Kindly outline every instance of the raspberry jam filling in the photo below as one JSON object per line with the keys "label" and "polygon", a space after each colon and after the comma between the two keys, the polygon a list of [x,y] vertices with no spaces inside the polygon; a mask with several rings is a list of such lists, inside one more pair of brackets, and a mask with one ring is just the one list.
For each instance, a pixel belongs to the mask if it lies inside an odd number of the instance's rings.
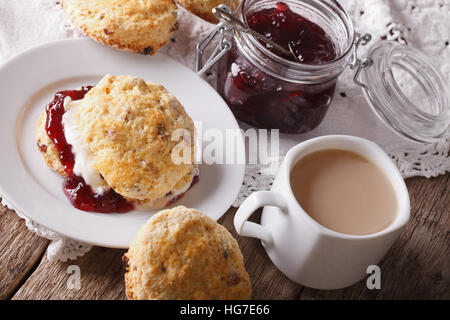
{"label": "raspberry jam filling", "polygon": [[[219,92],[225,100],[236,117],[240,120],[260,128],[277,129],[285,133],[302,133],[310,131],[319,125],[323,119],[331,102],[335,89],[336,79],[328,80],[322,83],[314,84],[306,84],[286,81],[267,73],[255,66],[249,58],[241,52],[235,42],[231,49],[220,63],[217,87]],[[338,54],[332,40],[320,26],[293,11],[288,5],[282,2],[277,2],[274,6],[255,10],[247,14],[245,18],[249,27],[287,49],[292,48],[299,61],[291,57],[279,57],[303,64],[318,65],[330,62],[336,59]],[[266,49],[279,56],[276,50],[266,45]]]}
{"label": "raspberry jam filling", "polygon": [[83,99],[85,95],[92,87],[86,86],[79,90],[73,90],[61,91],[56,93],[54,99],[46,108],[47,115],[46,126],[46,130],[47,134],[54,144],[60,156],[60,160],[67,176],[64,181],[63,187],[66,195],[75,208],[85,211],[107,213],[122,213],[130,211],[135,208],[131,203],[127,202],[125,198],[111,189],[101,194],[94,193],[90,186],[84,181],[83,177],[74,174],[73,171],[75,160],[71,145],[66,142],[62,120],[65,111],[64,104],[65,97],[69,97],[73,100],[78,100]]}
{"label": "raspberry jam filling", "polygon": [[[253,30],[273,41],[289,51],[290,46],[300,62],[304,63],[317,65],[332,61],[336,58],[336,54],[333,42],[321,27],[298,14],[294,12],[284,2],[278,2],[274,8],[268,8],[249,14],[246,18],[248,26]],[[266,43],[265,47],[277,55],[279,53]],[[290,57],[290,60],[295,61],[294,57]]]}

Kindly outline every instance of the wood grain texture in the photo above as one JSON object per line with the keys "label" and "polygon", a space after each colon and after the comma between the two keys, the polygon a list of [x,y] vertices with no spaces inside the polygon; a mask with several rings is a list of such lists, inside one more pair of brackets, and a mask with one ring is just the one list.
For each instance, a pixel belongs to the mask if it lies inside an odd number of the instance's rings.
{"label": "wood grain texture", "polygon": [[[231,207],[220,221],[237,239],[245,258],[245,264],[251,278],[253,290],[253,299],[428,299],[450,299],[449,219],[450,207],[450,174],[433,179],[417,178],[409,179],[407,183],[411,198],[411,220],[405,230],[380,264],[382,275],[381,290],[367,290],[365,280],[345,289],[330,291],[313,290],[294,283],[281,274],[271,262],[258,240],[237,236],[233,226],[233,219],[236,209]],[[123,270],[121,264],[121,257],[124,251],[97,247],[75,262],[50,262],[44,257],[38,267],[12,298],[16,299],[124,299]],[[67,285],[68,274],[67,267],[73,263],[81,268],[81,290],[68,290]],[[261,212],[257,212],[251,220],[258,221]]]}
{"label": "wood grain texture", "polygon": [[36,235],[27,228],[23,220],[18,217],[15,213],[0,204],[0,299],[7,299],[11,297],[17,289],[23,282],[32,270],[43,254],[49,242],[49,241]]}
{"label": "wood grain texture", "polygon": [[[54,261],[49,261],[44,257],[37,268],[13,297],[12,300],[33,299],[78,299],[83,300],[87,299],[100,300],[121,300],[125,299],[123,270],[121,260],[124,250],[111,249],[95,247],[89,252],[75,261],[62,262]],[[68,271],[68,266],[75,265],[79,267],[81,276],[80,289],[69,289],[68,285],[69,279],[74,273]]]}

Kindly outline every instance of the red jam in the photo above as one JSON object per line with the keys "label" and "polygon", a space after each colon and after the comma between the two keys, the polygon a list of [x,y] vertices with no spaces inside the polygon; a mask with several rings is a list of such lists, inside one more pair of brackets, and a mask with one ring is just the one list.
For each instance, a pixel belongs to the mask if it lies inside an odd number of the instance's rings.
{"label": "red jam", "polygon": [[[248,26],[255,31],[278,44],[289,51],[289,43],[301,63],[314,64],[321,64],[332,61],[336,58],[336,54],[333,43],[329,38],[323,29],[316,24],[295,13],[284,3],[278,2],[275,8],[268,8],[251,14],[246,17]],[[277,51],[266,44],[266,48],[277,54]],[[290,60],[295,61],[294,57],[290,57]]]}
{"label": "red jam", "polygon": [[62,118],[65,111],[64,106],[64,98],[69,97],[73,100],[78,100],[83,99],[85,95],[92,87],[88,86],[78,90],[73,90],[61,91],[56,93],[54,99],[46,108],[47,116],[46,127],[46,131],[59,153],[61,162],[67,176],[64,181],[63,187],[66,195],[75,208],[85,211],[107,213],[122,213],[130,211],[134,209],[133,205],[127,202],[125,198],[111,189],[103,194],[94,193],[90,186],[86,184],[82,177],[73,174],[74,158],[71,145],[67,143],[63,128]]}
{"label": "red jam", "polygon": [[[278,129],[282,132],[291,133],[303,133],[311,130],[318,126],[323,119],[331,102],[336,83],[336,79],[317,84],[304,84],[286,81],[268,74],[258,68],[240,52],[235,42],[219,68],[218,87],[219,92],[226,101],[237,118],[259,128]],[[333,42],[321,27],[291,10],[287,4],[278,1],[274,7],[261,9],[246,16],[247,23],[250,28],[267,37],[289,51],[289,43],[301,64],[318,65],[333,61],[337,55]],[[276,50],[265,45],[267,49],[278,55]],[[289,59],[295,61],[294,56]]]}
{"label": "red jam", "polygon": [[115,192],[112,188],[102,194],[98,194],[93,192],[90,186],[86,184],[83,178],[76,175],[73,175],[65,179],[63,184],[65,193],[68,198],[75,208],[85,211],[107,213],[125,213],[134,210],[134,206],[128,202],[119,194]]}

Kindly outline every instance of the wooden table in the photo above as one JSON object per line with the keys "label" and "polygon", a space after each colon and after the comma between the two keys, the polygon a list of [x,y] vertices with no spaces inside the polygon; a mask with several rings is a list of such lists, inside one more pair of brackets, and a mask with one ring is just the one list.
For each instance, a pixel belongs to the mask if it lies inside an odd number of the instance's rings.
{"label": "wooden table", "polygon": [[[323,291],[306,288],[287,279],[273,266],[259,242],[254,239],[237,237],[232,224],[235,208],[230,208],[220,221],[238,240],[244,256],[247,269],[252,281],[254,299],[430,299],[450,299],[450,252],[449,248],[450,174],[433,179],[417,178],[408,179],[407,184],[411,198],[411,221],[380,264],[382,274],[380,290],[368,290],[364,280],[346,289],[330,291]],[[63,262],[50,262],[45,255],[49,241],[34,234],[26,228],[25,223],[12,211],[0,206],[0,299],[125,299],[121,257],[125,250],[109,249],[96,247],[83,257],[75,261]],[[74,264],[79,266],[81,271],[81,290],[67,289],[68,272],[67,267]]]}

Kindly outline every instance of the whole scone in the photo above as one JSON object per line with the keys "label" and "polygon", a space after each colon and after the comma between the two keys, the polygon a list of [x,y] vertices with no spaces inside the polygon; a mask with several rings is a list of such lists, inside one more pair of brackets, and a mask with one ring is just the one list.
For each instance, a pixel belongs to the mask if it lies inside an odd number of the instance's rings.
{"label": "whole scone", "polygon": [[212,8],[219,6],[220,4],[224,4],[230,7],[234,12],[240,4],[240,0],[174,0],[181,5],[189,11],[194,14],[209,22],[213,23],[217,23],[218,21],[212,12]]}
{"label": "whole scone", "polygon": [[154,299],[160,300],[191,299],[251,299],[251,285],[249,277],[244,267],[243,257],[237,242],[225,228],[201,212],[197,210],[180,206],[175,208],[161,211],[152,217],[140,230],[123,259],[126,272],[125,276],[126,292],[129,299],[143,300]]}
{"label": "whole scone", "polygon": [[152,54],[157,50],[166,44],[177,27],[177,8],[173,0],[62,0],[61,5],[65,13],[75,26],[95,40],[115,48],[133,51],[145,54]]}

